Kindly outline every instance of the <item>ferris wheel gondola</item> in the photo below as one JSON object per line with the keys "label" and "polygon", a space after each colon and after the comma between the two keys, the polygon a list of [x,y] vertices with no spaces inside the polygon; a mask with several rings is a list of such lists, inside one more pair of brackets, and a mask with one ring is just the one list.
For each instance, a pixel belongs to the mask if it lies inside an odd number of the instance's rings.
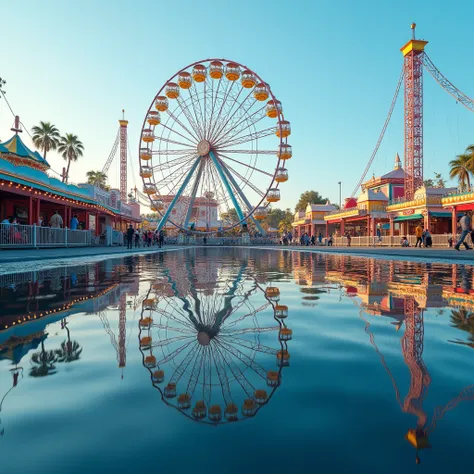
{"label": "ferris wheel gondola", "polygon": [[[146,113],[141,133],[140,148],[140,173],[144,183],[144,193],[148,195],[152,209],[160,214],[159,230],[168,222],[179,229],[204,234],[219,230],[226,231],[252,220],[260,233],[265,234],[260,223],[268,204],[280,201],[280,184],[288,180],[288,171],[284,164],[293,154],[287,138],[291,135],[291,123],[284,118],[282,104],[274,95],[270,87],[257,73],[234,61],[210,59],[191,64],[174,74],[159,90]],[[232,212],[237,214],[237,219],[227,221],[221,217]],[[155,205],[156,200],[163,203],[161,209]]]}

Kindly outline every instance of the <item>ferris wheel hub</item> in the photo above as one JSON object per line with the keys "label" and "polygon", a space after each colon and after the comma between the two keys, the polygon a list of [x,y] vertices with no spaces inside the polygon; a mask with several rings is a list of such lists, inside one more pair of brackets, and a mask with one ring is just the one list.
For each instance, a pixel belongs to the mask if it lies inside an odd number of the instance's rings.
{"label": "ferris wheel hub", "polygon": [[199,155],[203,157],[209,154],[211,147],[210,143],[206,140],[203,140],[199,142],[197,146],[197,151]]}
{"label": "ferris wheel hub", "polygon": [[211,338],[209,334],[207,332],[201,331],[200,331],[197,336],[198,343],[202,346],[208,346],[210,343]]}

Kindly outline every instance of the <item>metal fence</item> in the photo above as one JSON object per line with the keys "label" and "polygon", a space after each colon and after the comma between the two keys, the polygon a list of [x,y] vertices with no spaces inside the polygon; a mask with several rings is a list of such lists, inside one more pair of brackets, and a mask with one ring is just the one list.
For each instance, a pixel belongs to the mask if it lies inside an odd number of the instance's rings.
{"label": "metal fence", "polygon": [[[350,245],[356,247],[368,247],[370,246],[374,247],[378,246],[393,247],[401,246],[401,236],[391,236],[373,237],[363,236],[361,237],[352,237]],[[436,234],[431,236],[432,238],[432,247],[448,247],[450,235],[446,234]],[[337,237],[333,239],[333,246],[348,246],[348,239],[345,237]],[[406,237],[410,246],[415,246],[417,240],[416,236],[411,235]],[[454,244],[460,236],[457,235],[452,236]],[[467,240],[470,240],[469,236]]]}
{"label": "metal fence", "polygon": [[63,247],[86,246],[91,245],[91,235],[90,231],[80,230],[72,230],[65,228],[55,228],[14,224],[0,224],[0,248],[29,248],[52,247]]}

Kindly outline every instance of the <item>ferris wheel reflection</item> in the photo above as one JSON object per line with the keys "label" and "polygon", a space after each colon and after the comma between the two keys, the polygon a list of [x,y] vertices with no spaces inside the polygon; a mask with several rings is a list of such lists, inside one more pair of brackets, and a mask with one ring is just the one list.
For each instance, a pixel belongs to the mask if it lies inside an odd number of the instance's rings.
{"label": "ferris wheel reflection", "polygon": [[184,268],[167,270],[156,280],[151,283],[142,306],[142,312],[139,324],[139,342],[143,365],[149,372],[152,385],[158,390],[164,402],[195,421],[212,424],[218,424],[242,420],[254,416],[271,398],[281,383],[283,369],[289,366],[290,356],[287,345],[292,336],[292,331],[287,325],[288,307],[280,303],[280,289],[274,286],[263,287],[254,276],[247,262],[241,262],[227,268],[219,267],[218,260],[212,261],[204,275],[200,263],[190,259]]}

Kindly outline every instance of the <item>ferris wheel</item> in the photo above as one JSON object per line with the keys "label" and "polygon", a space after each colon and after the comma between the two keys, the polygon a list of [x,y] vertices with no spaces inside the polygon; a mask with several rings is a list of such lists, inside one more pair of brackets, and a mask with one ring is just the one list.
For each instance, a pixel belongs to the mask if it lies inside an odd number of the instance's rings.
{"label": "ferris wheel", "polygon": [[286,326],[285,321],[288,315],[288,308],[279,303],[280,291],[275,287],[262,288],[255,280],[251,281],[243,270],[212,291],[207,288],[192,288],[187,293],[169,274],[151,284],[147,297],[143,302],[142,314],[139,323],[139,341],[143,364],[149,371],[152,384],[159,391],[164,402],[195,421],[214,424],[242,420],[253,416],[269,401],[281,382],[283,368],[289,365],[289,355],[287,343],[292,337],[292,330]]}
{"label": "ferris wheel", "polygon": [[265,234],[259,222],[266,217],[268,204],[280,201],[279,185],[289,179],[285,162],[292,157],[292,147],[287,143],[291,131],[290,122],[284,119],[282,104],[274,95],[269,85],[255,72],[239,63],[221,59],[206,59],[192,64],[178,71],[163,85],[154,98],[143,121],[140,143],[140,173],[144,183],[144,192],[149,196],[151,209],[160,214],[159,231],[168,223],[179,229],[196,233],[211,233],[219,230],[226,231],[240,225],[245,230],[248,220],[252,219],[260,233]]}

